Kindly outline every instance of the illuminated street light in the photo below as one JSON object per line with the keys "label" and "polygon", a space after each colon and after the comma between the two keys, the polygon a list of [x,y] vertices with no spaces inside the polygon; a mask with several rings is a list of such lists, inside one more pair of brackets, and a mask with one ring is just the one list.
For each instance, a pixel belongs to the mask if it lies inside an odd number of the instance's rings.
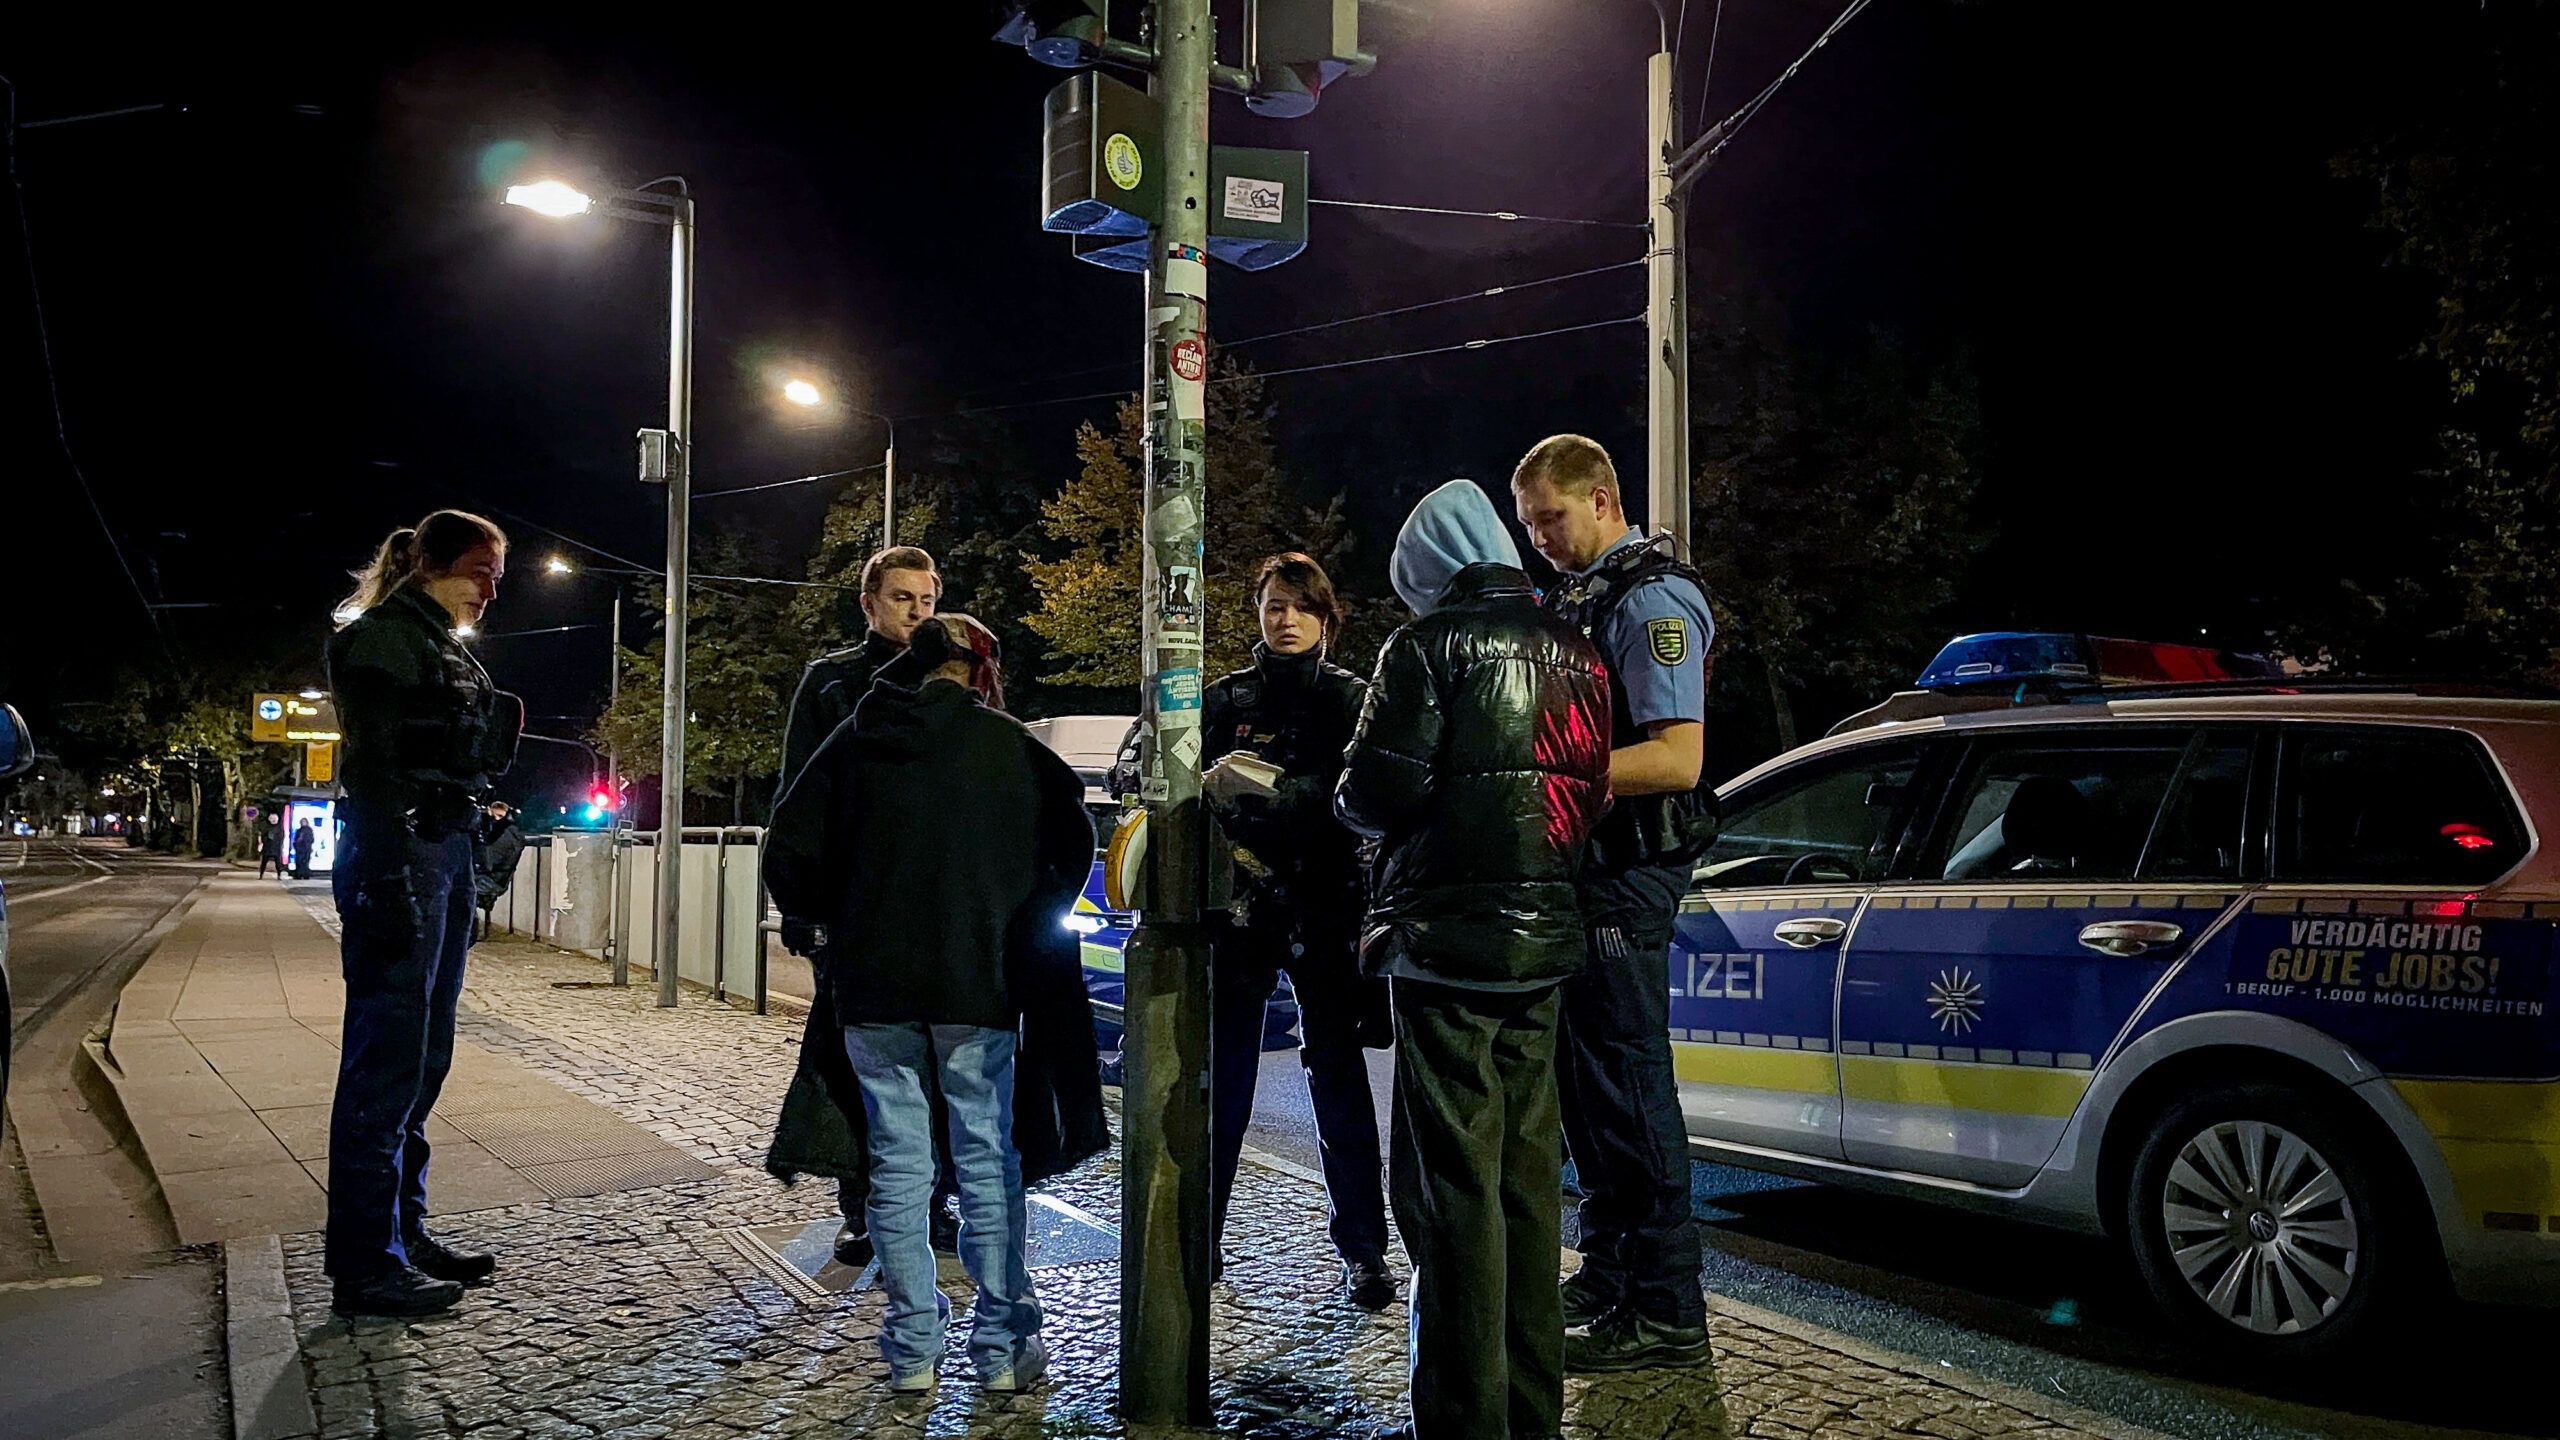
{"label": "illuminated street light", "polygon": [[[881,546],[885,549],[895,545],[894,516],[896,472],[895,420],[887,415],[846,404],[843,409],[851,413],[880,421],[887,429],[887,440],[882,461],[883,475],[882,503],[883,507]],[[794,377],[782,385],[782,395],[788,402],[805,407],[815,407],[825,398],[815,383]]]}
{"label": "illuminated street light", "polygon": [[[668,529],[662,663],[661,786],[657,843],[653,962],[657,970],[659,1008],[676,1008],[678,1000],[686,726],[689,540],[693,430],[691,420],[694,301],[694,202],[682,176],[662,176],[636,188],[611,191],[601,202],[558,181],[508,188],[505,201],[554,217],[573,217],[597,210],[613,218],[669,226],[671,238],[668,422],[665,431],[642,431],[642,480],[666,484]],[[617,948],[615,983],[626,979]]]}
{"label": "illuminated street light", "polygon": [[554,554],[545,561],[545,570],[552,575],[565,575],[573,573],[573,566],[564,557]]}
{"label": "illuminated street light", "polygon": [[595,206],[592,197],[563,182],[551,179],[530,184],[510,186],[505,192],[504,203],[529,209],[544,215],[559,218],[586,214]]}
{"label": "illuminated street light", "polygon": [[795,404],[807,407],[817,406],[823,397],[816,386],[807,380],[794,378],[782,387],[785,398]]}

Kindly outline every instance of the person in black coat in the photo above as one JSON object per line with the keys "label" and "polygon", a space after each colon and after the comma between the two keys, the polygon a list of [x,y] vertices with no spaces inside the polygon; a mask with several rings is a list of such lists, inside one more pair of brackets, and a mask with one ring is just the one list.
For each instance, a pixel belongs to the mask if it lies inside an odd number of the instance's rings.
{"label": "person in black coat", "polygon": [[[937,1291],[925,1220],[934,1169],[933,1124],[923,1075],[935,1074],[949,1103],[948,1133],[961,1191],[960,1255],[979,1291],[969,1350],[989,1389],[1027,1388],[1046,1365],[1029,1275],[1021,1157],[1013,1134],[1016,1060],[1028,1000],[1058,1010],[1062,925],[1084,883],[1094,843],[1078,777],[1016,722],[987,706],[977,691],[993,688],[992,655],[977,648],[966,617],[942,616],[919,626],[907,657],[885,669],[854,716],[821,747],[777,807],[765,860],[766,882],[779,907],[815,921],[828,988],[861,1089],[871,1160],[866,1216],[888,1298],[880,1341],[897,1390],[931,1389],[949,1304]],[[1099,1114],[1088,1006],[1080,1004],[1087,1086]]]}
{"label": "person in black coat", "polygon": [[[853,716],[881,670],[904,653],[917,627],[934,614],[943,586],[932,555],[917,546],[893,546],[875,553],[862,568],[858,598],[867,629],[862,644],[828,652],[806,665],[787,716],[776,804],[821,746]],[[804,1171],[836,1177],[841,1224],[832,1249],[838,1263],[859,1267],[873,1254],[863,1221],[865,1185],[861,1102],[822,975],[804,1029],[794,1102],[803,1117],[789,1129],[813,1143],[769,1154],[767,1168],[788,1181]],[[957,1220],[945,1204],[955,1194],[946,1153],[932,1211],[936,1247],[948,1251],[956,1245]],[[817,961],[814,920],[782,910],[780,936],[790,953]],[[830,1100],[844,1117],[841,1144],[824,1117],[806,1113],[808,1105]]]}
{"label": "person in black coat", "polygon": [[488,805],[475,849],[476,899],[480,915],[480,935],[486,937],[495,903],[510,889],[526,841],[513,820],[511,809],[503,800]]}
{"label": "person in black coat", "polygon": [[1342,821],[1378,846],[1361,957],[1365,970],[1389,976],[1396,1041],[1391,1190],[1398,1229],[1413,1264],[1410,1353],[1413,1431],[1418,1440],[1548,1440],[1559,1432],[1565,1338],[1559,1289],[1562,1130],[1555,1066],[1560,984],[1586,960],[1574,882],[1586,841],[1608,800],[1610,692],[1598,653],[1579,632],[1542,610],[1491,500],[1463,479],[1426,496],[1400,532],[1389,575],[1417,617],[1383,647],[1335,800]]}
{"label": "person in black coat", "polygon": [[[1300,1055],[1316,1125],[1330,1212],[1329,1229],[1354,1303],[1376,1310],[1394,1301],[1395,1287],[1386,1265],[1387,1223],[1375,1109],[1362,1047],[1392,1044],[1383,983],[1359,974],[1356,945],[1363,892],[1354,839],[1332,815],[1332,794],[1366,689],[1356,676],[1326,662],[1328,643],[1339,627],[1341,608],[1329,578],[1312,558],[1292,551],[1262,561],[1253,592],[1261,638],[1252,665],[1213,682],[1203,697],[1203,788],[1237,857],[1232,924],[1213,924],[1213,1223],[1222,1235],[1244,1135],[1251,1119],[1268,1003],[1284,970],[1297,1000],[1303,1032]],[[1260,760],[1282,772],[1267,790],[1242,778],[1246,760]]]}
{"label": "person in black coat", "polygon": [[[357,1315],[418,1316],[443,1310],[496,1269],[493,1257],[454,1251],[425,1229],[429,1145],[424,1126],[452,1062],[455,1014],[475,906],[472,837],[481,791],[511,763],[521,728],[522,704],[499,690],[454,632],[480,620],[504,571],[506,537],[493,523],[460,511],[439,511],[385,541],[341,610],[342,626],[326,643],[327,670],[344,731],[340,836],[332,873],[347,994],[328,1155],[328,1218],[324,1260],[337,1310]],[[296,832],[297,871],[308,870],[308,826]]]}

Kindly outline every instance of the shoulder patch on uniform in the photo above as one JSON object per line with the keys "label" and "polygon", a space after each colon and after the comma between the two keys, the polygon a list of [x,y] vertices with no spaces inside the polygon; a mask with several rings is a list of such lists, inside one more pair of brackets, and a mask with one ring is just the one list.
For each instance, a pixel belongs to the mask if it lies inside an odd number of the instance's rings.
{"label": "shoulder patch on uniform", "polygon": [[1688,640],[1685,619],[1679,616],[1666,616],[1646,621],[1646,632],[1651,652],[1656,661],[1667,666],[1677,665],[1687,658]]}

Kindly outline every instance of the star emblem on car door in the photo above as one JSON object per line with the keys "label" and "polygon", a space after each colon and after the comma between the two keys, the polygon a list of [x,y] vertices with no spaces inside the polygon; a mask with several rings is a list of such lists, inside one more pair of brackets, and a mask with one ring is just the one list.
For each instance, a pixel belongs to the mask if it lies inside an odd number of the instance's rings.
{"label": "star emblem on car door", "polygon": [[1928,1001],[1932,1017],[1943,1031],[1951,1035],[1962,1035],[1969,1032],[1980,1020],[1983,1008],[1983,988],[1979,981],[1960,966],[1941,971],[1928,988]]}

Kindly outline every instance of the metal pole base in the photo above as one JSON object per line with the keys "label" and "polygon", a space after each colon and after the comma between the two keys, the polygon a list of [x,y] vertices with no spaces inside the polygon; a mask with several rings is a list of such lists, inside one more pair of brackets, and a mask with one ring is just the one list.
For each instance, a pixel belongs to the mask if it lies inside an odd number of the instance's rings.
{"label": "metal pole base", "polygon": [[1127,942],[1122,1122],[1123,1176],[1120,1282],[1120,1415],[1130,1424],[1210,1424],[1209,1289],[1212,1262],[1209,949],[1204,926],[1142,923]]}

